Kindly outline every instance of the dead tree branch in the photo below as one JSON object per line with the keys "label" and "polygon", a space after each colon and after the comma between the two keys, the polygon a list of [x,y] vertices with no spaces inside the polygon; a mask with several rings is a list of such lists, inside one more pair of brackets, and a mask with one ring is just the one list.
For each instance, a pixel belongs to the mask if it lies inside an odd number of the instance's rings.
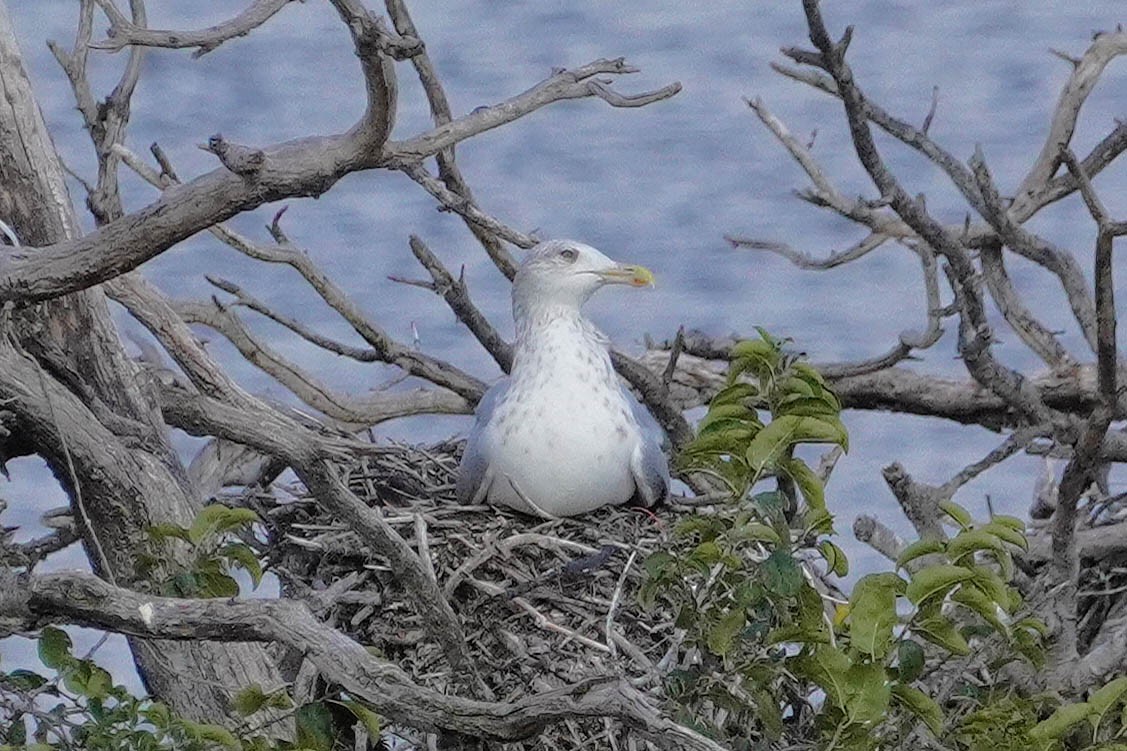
{"label": "dead tree branch", "polygon": [[720,745],[663,717],[642,694],[620,678],[594,680],[531,695],[514,702],[487,702],[461,698],[418,686],[399,668],[372,655],[365,648],[316,619],[303,604],[288,600],[234,599],[190,600],[146,596],[114,586],[92,576],[78,572],[11,578],[6,582],[5,617],[23,620],[28,629],[52,623],[75,623],[145,638],[201,640],[278,642],[308,656],[327,680],[337,684],[384,716],[405,725],[431,731],[447,730],[501,742],[531,737],[549,724],[573,718],[608,717],[619,719],[648,734],[666,748],[723,751]]}
{"label": "dead tree branch", "polygon": [[231,19],[204,29],[175,31],[150,29],[132,22],[117,9],[112,0],[96,0],[110,22],[106,39],[89,44],[92,49],[116,52],[131,46],[159,47],[176,49],[187,48],[197,48],[192,57],[197,58],[212,51],[228,40],[246,35],[266,22],[292,0],[258,0]]}
{"label": "dead tree branch", "polygon": [[[165,192],[149,206],[117,219],[84,236],[40,248],[1,248],[0,262],[6,270],[0,281],[0,301],[32,301],[52,298],[101,283],[133,269],[195,233],[265,203],[300,196],[319,196],[348,173],[421,160],[468,138],[517,119],[553,102],[599,95],[589,85],[593,76],[636,72],[621,59],[597,61],[576,69],[559,72],[526,92],[494,106],[480,108],[431,131],[403,141],[383,143],[391,124],[389,82],[379,80],[386,66],[372,58],[366,35],[375,31],[362,23],[360,33],[354,34],[369,83],[369,110],[346,134],[300,139],[262,148],[263,162],[251,180],[222,167]],[[672,84],[660,90],[663,98],[676,94],[680,85]]]}

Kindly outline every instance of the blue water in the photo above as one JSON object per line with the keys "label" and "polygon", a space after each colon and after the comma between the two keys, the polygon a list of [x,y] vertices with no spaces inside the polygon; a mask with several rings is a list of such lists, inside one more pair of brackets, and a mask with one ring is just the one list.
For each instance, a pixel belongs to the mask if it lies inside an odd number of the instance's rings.
{"label": "blue water", "polygon": [[[451,1],[413,4],[413,17],[442,76],[455,114],[505,99],[548,76],[552,68],[623,55],[642,72],[615,81],[620,92],[641,91],[679,80],[685,88],[676,98],[639,110],[612,109],[597,100],[560,103],[461,145],[458,160],[484,209],[521,230],[588,241],[616,258],[648,265],[659,278],[654,291],[609,290],[591,303],[590,312],[621,347],[639,351],[644,335],[666,339],[682,324],[718,334],[752,331],[754,324],[793,338],[816,361],[864,358],[885,351],[903,330],[924,325],[918,262],[907,250],[888,245],[858,263],[828,273],[801,272],[778,257],[731,250],[721,236],[731,233],[788,243],[819,256],[861,239],[858,229],[791,196],[806,178],[743,102],[757,95],[803,139],[817,129],[814,154],[845,195],[876,196],[849,146],[839,104],[768,69],[780,46],[809,45],[798,1],[689,4],[644,0],[628,3]],[[938,85],[941,99],[930,134],[961,159],[980,143],[1004,195],[1014,189],[1040,148],[1054,101],[1070,70],[1049,48],[1080,55],[1094,32],[1124,21],[1122,0],[1093,0],[1086,3],[961,0],[932,4],[904,1],[825,3],[832,29],[857,25],[849,59],[864,90],[894,114],[919,124]],[[129,146],[142,154],[157,139],[185,178],[211,170],[216,160],[196,147],[214,133],[249,146],[348,128],[364,108],[360,76],[347,34],[327,2],[291,3],[263,28],[196,60],[177,50],[151,52],[136,96]],[[478,303],[504,331],[510,331],[507,286],[457,218],[436,211],[432,199],[400,174],[370,173],[347,177],[320,200],[290,201],[285,228],[391,335],[410,342],[414,324],[424,348],[490,380],[499,372],[434,294],[388,282],[388,275],[425,277],[406,247],[408,234],[417,233],[455,270],[462,265]],[[904,533],[908,529],[878,471],[898,460],[919,480],[938,483],[991,449],[1000,439],[985,431],[921,418],[849,413],[852,448],[830,482],[830,502],[846,531],[856,513],[873,513]],[[352,341],[349,330],[291,273],[249,261],[205,235],[172,249],[144,268],[147,276],[175,298],[211,295],[204,271],[233,279],[270,304],[330,334]],[[43,42],[72,40],[75,4],[61,0],[8,0],[56,146],[72,169],[89,177],[95,164],[65,80]],[[394,376],[388,369],[338,360],[263,324],[265,339],[334,387],[362,393]],[[2,520],[32,535],[41,510],[66,502],[39,461],[11,462],[13,481],[0,491],[13,505]],[[995,509],[1023,514],[1039,462],[1019,457],[965,487],[957,499],[980,514],[989,494]],[[966,209],[943,175],[913,153],[881,136],[885,157],[910,191],[926,193],[929,207],[944,221],[961,222]],[[1127,112],[1127,64],[1111,66],[1085,108],[1073,149],[1082,155]],[[1062,296],[1046,272],[1012,261],[1011,272],[1036,311],[1085,359]],[[1073,251],[1087,270],[1095,229],[1078,200],[1050,208],[1030,226]],[[240,2],[149,3],[152,27],[202,27],[234,14]],[[429,114],[409,65],[401,64],[397,139],[429,128]],[[425,418],[380,426],[380,435],[421,441],[465,430],[467,418]],[[285,399],[286,393],[212,335],[210,347],[251,390]],[[1127,218],[1127,173],[1120,165],[1095,182],[1115,216]],[[951,332],[914,368],[952,376],[962,375]],[[1035,372],[1038,366],[1015,335],[1004,333],[996,353],[1006,362]],[[93,55],[95,91],[109,91],[125,56]],[[275,206],[233,220],[234,227],[261,240]],[[155,192],[135,178],[125,178],[126,203],[132,209],[152,200]],[[857,571],[881,564],[866,548],[848,546]],[[75,550],[50,565],[82,565]],[[120,678],[129,674],[117,645]]]}

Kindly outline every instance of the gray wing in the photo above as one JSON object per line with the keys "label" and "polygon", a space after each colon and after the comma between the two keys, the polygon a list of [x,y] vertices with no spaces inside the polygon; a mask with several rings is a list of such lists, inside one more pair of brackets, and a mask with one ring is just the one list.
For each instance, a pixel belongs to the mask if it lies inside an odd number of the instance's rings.
{"label": "gray wing", "polygon": [[648,507],[664,501],[668,498],[670,486],[668,463],[664,450],[668,445],[668,439],[664,431],[646,407],[627,391],[626,395],[641,432],[641,438],[639,446],[635,451],[631,464],[639,499]]}
{"label": "gray wing", "polygon": [[488,389],[479,402],[475,411],[475,421],[469,433],[459,468],[456,484],[456,497],[461,504],[474,504],[480,502],[486,489],[483,485],[488,467],[488,458],[485,451],[484,440],[484,429],[491,419],[497,404],[508,388],[510,382],[508,378],[504,378]]}

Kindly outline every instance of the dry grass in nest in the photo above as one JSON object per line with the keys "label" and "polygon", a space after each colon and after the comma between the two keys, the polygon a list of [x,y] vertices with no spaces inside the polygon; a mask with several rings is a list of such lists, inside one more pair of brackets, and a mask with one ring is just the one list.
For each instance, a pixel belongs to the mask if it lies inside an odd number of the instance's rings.
{"label": "dry grass in nest", "polygon": [[[527,694],[598,677],[625,676],[639,686],[660,690],[659,667],[678,658],[671,614],[643,613],[635,603],[645,557],[659,546],[685,509],[665,506],[655,514],[643,509],[607,507],[579,518],[545,521],[489,506],[459,506],[453,496],[460,445],[447,443],[429,447],[396,446],[362,461],[347,477],[350,487],[374,507],[382,508],[389,523],[413,546],[445,592],[460,620],[468,643],[485,680],[499,700],[516,699]],[[281,575],[292,595],[310,599],[335,626],[398,664],[420,683],[444,691],[458,691],[439,647],[427,640],[416,608],[383,561],[371,557],[357,535],[324,513],[311,499],[301,499],[264,510],[272,538],[270,565]],[[564,723],[528,744],[528,748],[574,748],[584,742],[598,748],[645,748],[649,744],[608,723]]]}

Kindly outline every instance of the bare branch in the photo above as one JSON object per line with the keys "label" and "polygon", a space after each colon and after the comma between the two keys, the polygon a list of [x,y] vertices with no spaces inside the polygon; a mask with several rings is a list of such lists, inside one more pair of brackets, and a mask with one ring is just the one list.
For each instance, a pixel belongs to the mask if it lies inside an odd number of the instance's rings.
{"label": "bare branch", "polygon": [[[384,391],[369,399],[339,394],[259,341],[246,327],[233,311],[214,302],[175,301],[172,306],[186,322],[206,325],[226,337],[246,359],[265,371],[310,406],[328,416],[354,426],[373,425],[383,421],[413,414],[430,413],[463,414],[471,411],[471,403],[459,394],[445,390],[416,390],[408,392]],[[484,390],[483,385],[473,400],[474,404]]]}
{"label": "bare branch", "polygon": [[[85,236],[43,248],[0,249],[0,264],[6,269],[0,281],[0,301],[47,299],[98,284],[132,269],[194,233],[264,203],[290,197],[321,195],[346,173],[381,166],[391,167],[430,156],[466,138],[512,121],[552,102],[590,96],[589,79],[603,73],[622,74],[635,71],[622,60],[601,60],[571,71],[561,71],[528,91],[493,107],[484,107],[425,134],[381,148],[383,131],[391,125],[392,83],[378,78],[390,66],[372,58],[371,42],[377,28],[362,17],[353,17],[351,24],[369,85],[369,111],[348,133],[336,136],[300,139],[261,149],[265,160],[251,180],[234,174],[223,167],[168,191],[148,207],[114,221]],[[676,93],[673,86],[665,88],[666,97]]]}
{"label": "bare branch", "polygon": [[[462,216],[467,222],[484,230],[521,248],[527,249],[533,247],[537,242],[536,238],[513,229],[481,211],[472,201],[447,188],[441,181],[433,177],[421,163],[408,163],[403,165],[402,171],[434,197],[446,208]],[[506,251],[501,257],[493,259],[510,279],[515,273],[517,264]]]}
{"label": "bare branch", "polygon": [[[1023,222],[1041,208],[1069,195],[1076,191],[1078,187],[1077,181],[1071,172],[1065,172],[1050,179],[1044,186],[1030,194],[1019,196],[1011,207],[1011,214],[1017,222]],[[1084,173],[1091,177],[1097,175],[1127,149],[1127,120],[1120,120],[1112,131],[1099,142],[1081,163]]]}
{"label": "bare branch", "polygon": [[638,390],[644,402],[665,429],[675,450],[679,449],[693,438],[694,433],[681,411],[669,398],[669,391],[664,386],[660,377],[638,361],[616,350],[611,350],[611,359],[616,371]]}
{"label": "bare branch", "polygon": [[471,300],[464,280],[454,278],[419,237],[412,235],[409,241],[410,247],[414,255],[430,274],[434,283],[434,291],[444,298],[457,317],[470,331],[495,360],[503,371],[507,373],[511,370],[512,360],[512,348],[493,327]]}
{"label": "bare branch", "polygon": [[[850,76],[850,86],[860,101],[858,115],[871,122],[904,144],[918,151],[942,169],[968,202],[978,210],[981,203],[971,174],[961,162],[929,137],[925,129],[918,129],[907,122],[891,115],[878,105],[862,95]],[[841,99],[839,83],[830,67],[838,63],[825,64],[825,58],[822,54],[818,57],[817,66],[831,73],[832,78],[816,72],[796,70],[779,64],[772,64],[772,68],[782,74],[812,86],[816,89]],[[798,50],[785,49],[782,53],[801,63],[815,64],[796,56]]]}
{"label": "bare branch", "polygon": [[387,141],[395,122],[397,101],[397,85],[393,60],[387,41],[393,36],[385,27],[383,21],[368,10],[361,0],[329,0],[348,28],[353,40],[355,51],[364,74],[367,92],[367,109],[359,122],[349,131],[349,135],[363,148],[372,153],[378,153]]}
{"label": "bare branch", "polygon": [[835,268],[863,257],[885,243],[890,237],[874,232],[845,250],[831,252],[827,257],[820,259],[801,251],[796,250],[785,244],[726,235],[725,238],[733,247],[772,252],[785,258],[800,269],[821,271]]}
{"label": "bare branch", "polygon": [[223,370],[204,349],[182,318],[177,314],[163,294],[137,273],[129,273],[108,282],[105,288],[109,297],[126,307],[134,318],[147,328],[188,376],[192,383],[205,394],[215,397],[225,396],[240,404],[248,396]]}
{"label": "bare branch", "polygon": [[[477,108],[467,115],[440,126],[429,132],[406,140],[389,142],[384,153],[384,162],[391,167],[403,162],[417,161],[433,155],[461,141],[517,119],[550,103],[563,100],[585,98],[596,95],[590,84],[592,79],[601,74],[622,75],[638,71],[627,64],[623,58],[613,60],[601,59],[575,69],[558,71],[549,78],[525,92],[496,105]],[[674,83],[655,91],[640,95],[654,101],[671,97],[680,91],[680,83]]]}
{"label": "bare branch", "polygon": [[1035,439],[1052,436],[1052,426],[1045,426],[1021,427],[1006,438],[1002,444],[991,451],[984,457],[962,469],[942,486],[940,490],[950,496],[961,487],[985,471],[1023,450]]}
{"label": "bare branch", "polygon": [[971,167],[983,200],[983,216],[995,230],[1003,242],[1013,251],[1043,266],[1058,276],[1076,320],[1090,346],[1096,349],[1095,307],[1082,272],[1072,255],[1056,248],[1046,241],[1021,227],[1011,216],[995,186],[979,147],[971,161]]}
{"label": "bare branch", "polygon": [[342,481],[328,460],[340,459],[349,450],[369,450],[368,446],[349,439],[322,435],[309,430],[275,410],[266,408],[253,411],[165,386],[161,392],[162,411],[170,422],[193,435],[221,436],[282,459],[291,467],[320,504],[344,521],[378,554],[386,558],[406,589],[416,594],[414,600],[431,636],[441,645],[455,675],[467,685],[487,692],[471,661],[459,622],[435,581],[428,578],[419,559],[405,541],[390,527],[381,514],[365,505]]}
{"label": "bare branch", "polygon": [[893,531],[874,517],[869,515],[861,515],[856,518],[853,525],[853,532],[856,539],[868,545],[887,559],[893,562],[897,561],[907,544]]}
{"label": "bare branch", "polygon": [[[835,82],[846,112],[855,149],[864,167],[891,207],[917,234],[948,262],[947,272],[961,308],[959,349],[972,375],[985,386],[997,392],[1037,423],[1047,422],[1047,414],[1037,395],[1019,375],[998,362],[991,351],[992,337],[986,317],[974,267],[964,247],[915,200],[906,192],[885,165],[877,149],[867,122],[867,103],[854,83],[852,71],[844,59],[844,44],[835,44],[830,38],[823,23],[817,0],[803,0],[811,37]],[[972,204],[982,204],[978,197]]]}
{"label": "bare branch", "polygon": [[1053,369],[1076,369],[1077,363],[1057,339],[1056,335],[1033,316],[1013,287],[1005,268],[1001,244],[996,242],[986,242],[980,249],[980,259],[986,284],[999,310],[1009,324],[1027,346]]}
{"label": "bare branch", "polygon": [[922,539],[944,539],[945,535],[940,520],[939,503],[950,498],[950,494],[945,488],[932,486],[915,481],[897,461],[882,470],[883,477],[899,503],[903,511]]}
{"label": "bare branch", "polygon": [[129,21],[113,4],[112,0],[96,0],[110,22],[106,39],[90,44],[90,48],[118,52],[128,46],[156,47],[177,49],[197,48],[192,57],[197,58],[212,51],[228,40],[246,35],[263,24],[292,0],[256,0],[247,8],[232,18],[219,24],[202,29],[177,31],[148,29]]}
{"label": "bare branch", "polygon": [[1091,45],[1075,66],[1068,82],[1062,90],[1054,112],[1047,137],[1039,155],[1015,193],[1020,199],[1041,189],[1055,173],[1060,164],[1061,148],[1070,143],[1081,108],[1107,64],[1116,57],[1127,53],[1127,31],[1117,31],[1098,34]]}
{"label": "bare branch", "polygon": [[[331,308],[341,315],[373,349],[364,350],[337,342],[314,332],[295,320],[277,313],[234,284],[223,280],[209,279],[213,284],[238,297],[241,303],[281,324],[305,339],[332,352],[362,361],[380,361],[395,365],[409,373],[426,379],[476,403],[485,390],[483,383],[450,364],[405,346],[395,340],[368,318],[349,296],[302,251],[286,241],[279,227],[280,211],[270,231],[281,238],[281,244],[270,247],[257,244],[221,224],[210,227],[211,233],[236,250],[256,260],[287,265],[296,270]],[[345,406],[351,399],[331,396],[329,391],[310,376],[258,344],[232,312],[205,305],[184,303],[180,313],[191,312],[196,322],[211,326],[231,340],[245,357],[271,373],[310,405],[338,419],[356,423],[352,418],[370,411],[374,405],[366,403]],[[120,146],[118,151],[129,165],[156,187],[166,186],[171,178],[158,176],[135,155]],[[353,412],[352,417],[334,412],[334,408]],[[462,407],[447,399],[448,404],[460,413]]]}
{"label": "bare branch", "polygon": [[645,732],[668,749],[688,749],[692,751],[724,751],[720,745],[661,716],[647,699],[623,679],[597,679],[535,694],[513,702],[485,702],[461,698],[418,686],[400,668],[370,654],[364,647],[316,619],[303,604],[286,600],[240,599],[187,600],[145,596],[108,584],[88,574],[69,573],[25,577],[5,582],[4,614],[10,619],[21,619],[30,626],[54,622],[76,623],[146,638],[275,641],[306,655],[326,679],[337,684],[381,714],[403,725],[432,731],[447,730],[501,742],[531,737],[549,724],[573,718],[613,717]]}
{"label": "bare branch", "polygon": [[[453,118],[447,97],[431,60],[424,47],[411,60],[426,95],[435,125],[440,126],[450,123]],[[475,205],[473,194],[455,161],[455,148],[451,146],[441,150],[435,155],[439,172],[439,177],[448,189],[472,206]],[[516,265],[508,252],[496,237],[478,224],[465,217],[467,226],[500,271],[510,280],[515,273]],[[385,0],[385,5],[395,27],[401,35],[416,38],[420,38],[404,0]]]}

